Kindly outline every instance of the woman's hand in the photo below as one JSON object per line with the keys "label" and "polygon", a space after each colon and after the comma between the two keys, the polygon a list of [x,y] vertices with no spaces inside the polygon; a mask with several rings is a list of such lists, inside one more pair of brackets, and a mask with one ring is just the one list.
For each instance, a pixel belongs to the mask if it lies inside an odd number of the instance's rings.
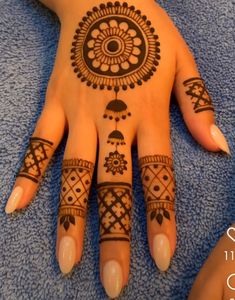
{"label": "woman's hand", "polygon": [[228,299],[234,299],[235,279],[235,262],[234,258],[235,248],[235,239],[234,235],[235,225],[234,223],[233,225],[221,238],[207,259],[205,263],[198,274],[191,291],[189,296],[189,300],[204,300],[211,299],[215,300]]}
{"label": "woman's hand", "polygon": [[61,22],[61,32],[55,64],[48,86],[45,105],[29,144],[25,158],[6,208],[7,213],[26,207],[35,195],[39,183],[49,161],[66,131],[68,135],[62,170],[62,181],[58,222],[57,255],[62,273],[68,273],[81,258],[82,253],[86,211],[93,171],[96,159],[97,145],[99,145],[97,186],[100,221],[100,270],[101,280],[109,297],[116,297],[127,283],[128,279],[130,259],[130,230],[132,195],[131,145],[136,142],[138,147],[139,162],[147,211],[148,236],[150,252],[159,269],[163,271],[167,270],[176,247],[176,229],[174,209],[175,186],[170,138],[169,105],[172,89],[174,90],[187,125],[192,134],[200,144],[210,151],[229,151],[226,141],[219,129],[214,124],[214,117],[212,101],[199,74],[192,55],[183,39],[167,15],[153,0],[120,2],[81,1],[71,0],[68,5],[66,0],[41,1],[57,13]]}

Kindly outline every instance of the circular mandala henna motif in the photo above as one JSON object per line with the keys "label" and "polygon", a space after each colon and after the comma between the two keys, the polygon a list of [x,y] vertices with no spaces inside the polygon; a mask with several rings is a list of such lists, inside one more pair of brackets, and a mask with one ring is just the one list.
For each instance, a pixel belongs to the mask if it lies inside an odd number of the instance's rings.
{"label": "circular mandala henna motif", "polygon": [[141,85],[143,81],[149,80],[156,70],[160,60],[158,36],[154,34],[154,29],[146,16],[142,16],[140,11],[136,10],[134,6],[130,6],[126,3],[121,4],[117,2],[114,4],[110,3],[100,5],[100,7],[94,7],[92,11],[88,11],[82,22],[81,21],[74,37],[71,60],[74,71],[81,80],[94,88],[106,88],[110,90],[113,89],[117,92],[121,86],[125,91],[128,87],[134,88],[136,84]]}
{"label": "circular mandala henna motif", "polygon": [[105,158],[106,162],[105,161],[104,167],[108,168],[107,169],[106,172],[112,172],[113,176],[114,175],[117,173],[121,174],[122,175],[125,170],[127,170],[126,164],[127,166],[127,161],[123,158],[125,158],[125,155],[124,154],[120,154],[117,150],[114,152],[109,153],[109,157],[107,157]]}

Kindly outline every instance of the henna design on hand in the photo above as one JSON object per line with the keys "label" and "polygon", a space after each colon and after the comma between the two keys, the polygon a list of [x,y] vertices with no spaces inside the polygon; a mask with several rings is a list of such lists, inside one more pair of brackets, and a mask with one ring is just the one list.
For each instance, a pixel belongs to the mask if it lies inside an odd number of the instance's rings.
{"label": "henna design on hand", "polygon": [[156,71],[160,58],[160,46],[158,35],[154,34],[155,30],[146,16],[141,14],[141,11],[137,9],[133,6],[129,6],[126,2],[122,3],[116,1],[115,3],[109,2],[93,8],[92,11],[88,11],[79,24],[79,27],[75,33],[71,51],[72,55],[71,58],[74,71],[81,80],[94,88],[106,89],[118,91],[121,86],[124,91],[129,87],[134,88],[136,84],[141,85],[143,81],[148,81]]}
{"label": "henna design on hand", "polygon": [[126,164],[127,166],[127,161],[123,158],[125,158],[125,155],[124,154],[120,154],[117,150],[114,152],[110,152],[108,157],[105,158],[106,162],[105,161],[104,167],[108,168],[107,169],[106,172],[112,172],[113,176],[114,175],[117,173],[121,174],[122,175],[125,170],[127,170]]}
{"label": "henna design on hand", "polygon": [[139,163],[141,171],[141,177],[147,208],[147,214],[148,212],[152,221],[156,219],[161,226],[165,218],[166,219],[170,220],[170,215],[169,211],[174,211],[175,184],[173,173],[173,165],[172,161],[169,157],[161,155],[154,155],[150,156],[146,156],[139,159]]}
{"label": "henna design on hand", "polygon": [[36,183],[38,183],[42,175],[43,169],[44,171],[45,166],[49,159],[49,157],[48,153],[52,152],[52,149],[53,143],[45,139],[40,138],[36,137],[34,137],[30,139],[30,141],[29,146],[26,152],[26,153],[23,164],[19,172],[18,177],[24,177],[29,179]]}
{"label": "henna design on hand", "polygon": [[128,110],[127,105],[121,100],[117,99],[117,91],[116,94],[116,98],[107,104],[105,113],[103,117],[106,119],[109,115],[109,120],[115,120],[115,130],[113,131],[109,134],[107,143],[108,143],[115,146],[115,152],[110,152],[108,157],[105,157],[105,162],[104,167],[106,167],[106,173],[111,172],[114,176],[117,172],[118,173],[122,175],[127,169],[126,164],[127,166],[127,161],[124,159],[126,155],[118,153],[118,147],[126,145],[125,141],[124,136],[118,129],[117,131],[119,121],[121,120],[125,120],[127,116],[131,116],[131,114]]}
{"label": "henna design on hand", "polygon": [[115,100],[110,101],[106,107],[105,113],[103,116],[105,119],[108,118],[111,120],[115,119],[116,122],[119,122],[121,119],[124,120],[129,116],[130,118],[131,114],[128,110],[127,106],[122,100],[118,99],[113,99]]}
{"label": "henna design on hand", "polygon": [[115,146],[124,145],[127,143],[125,143],[123,134],[119,131],[117,130],[112,131],[110,134],[109,134],[107,143],[110,143],[112,145],[117,145]]}
{"label": "henna design on hand", "polygon": [[72,44],[71,54],[72,66],[78,77],[90,87],[111,90],[115,91],[116,97],[107,104],[103,117],[107,119],[115,121],[115,129],[109,134],[107,142],[115,146],[115,151],[110,153],[105,159],[104,167],[106,167],[106,172],[110,172],[114,175],[118,173],[122,175],[127,168],[127,162],[124,154],[119,153],[118,147],[125,145],[124,134],[116,127],[119,121],[124,120],[131,115],[124,100],[117,99],[121,87],[125,92],[129,86],[132,90],[137,85],[141,85],[152,77],[157,70],[160,59],[160,44],[158,35],[154,34],[155,30],[146,16],[133,6],[129,6],[127,2],[121,3],[118,1],[105,4],[95,7],[84,16],[77,29]]}
{"label": "henna design on hand", "polygon": [[75,217],[85,218],[90,187],[91,186],[94,164],[88,161],[80,159],[71,159],[63,161],[62,172],[62,184],[60,198],[59,215],[60,221],[60,225],[63,225],[64,229],[67,231],[72,223],[74,225],[76,224]]}
{"label": "henna design on hand", "polygon": [[117,182],[113,183],[109,182],[104,182],[97,185],[98,192],[98,199],[100,222],[100,242],[109,241],[130,241],[130,220],[131,216],[132,196],[131,185],[127,183]]}
{"label": "henna design on hand", "polygon": [[186,88],[187,88],[186,93],[187,95],[191,97],[192,104],[195,106],[193,108],[196,114],[197,113],[204,111],[210,110],[214,111],[212,100],[205,86],[204,81],[200,78],[192,78],[187,80],[183,83]]}

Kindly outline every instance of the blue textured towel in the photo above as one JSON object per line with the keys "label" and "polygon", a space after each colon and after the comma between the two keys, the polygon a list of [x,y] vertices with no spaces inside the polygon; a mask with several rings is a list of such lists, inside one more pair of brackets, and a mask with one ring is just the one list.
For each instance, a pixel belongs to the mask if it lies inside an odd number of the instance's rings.
{"label": "blue textured towel", "polygon": [[[24,155],[28,141],[43,105],[46,87],[53,65],[59,33],[59,23],[54,15],[34,0],[14,0],[8,1],[0,0],[0,145],[0,299],[107,299],[99,279],[98,216],[95,190],[93,186],[87,223],[84,253],[82,261],[67,278],[61,275],[55,256],[56,225],[60,182],[61,161],[64,148],[64,142],[58,149],[49,167],[35,200],[27,210],[7,217],[4,212],[4,208],[14,182],[15,176]],[[146,221],[144,211],[144,203],[138,170],[136,149],[133,149],[134,173],[134,199],[131,268],[130,281],[119,299],[155,299],[160,300],[177,299],[181,300],[186,298],[197,273],[210,251],[229,224],[235,221],[235,198],[234,157],[230,158],[220,153],[215,154],[207,152],[194,141],[185,126],[177,106],[174,102],[171,109],[172,123],[172,142],[174,153],[176,179],[178,183],[176,204],[178,237],[176,252],[169,271],[163,274],[158,271],[150,257],[146,235]],[[235,114],[234,93],[235,89],[234,54],[234,8],[231,0],[218,0],[214,1],[200,0],[187,0],[167,1],[161,0],[160,3],[171,16],[193,51],[203,77],[214,100],[218,124],[228,139],[233,154],[235,150]]]}

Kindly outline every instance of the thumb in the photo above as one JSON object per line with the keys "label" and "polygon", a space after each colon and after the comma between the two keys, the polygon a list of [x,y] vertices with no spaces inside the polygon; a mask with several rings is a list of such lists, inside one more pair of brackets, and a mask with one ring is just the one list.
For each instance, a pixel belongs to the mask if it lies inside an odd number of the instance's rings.
{"label": "thumb", "polygon": [[193,137],[205,148],[210,151],[217,151],[221,150],[230,155],[230,151],[226,139],[220,129],[215,125],[214,110],[212,100],[207,90],[204,82],[201,78],[196,65],[194,58],[183,39],[177,53],[177,63],[174,87],[174,91],[186,124]]}

